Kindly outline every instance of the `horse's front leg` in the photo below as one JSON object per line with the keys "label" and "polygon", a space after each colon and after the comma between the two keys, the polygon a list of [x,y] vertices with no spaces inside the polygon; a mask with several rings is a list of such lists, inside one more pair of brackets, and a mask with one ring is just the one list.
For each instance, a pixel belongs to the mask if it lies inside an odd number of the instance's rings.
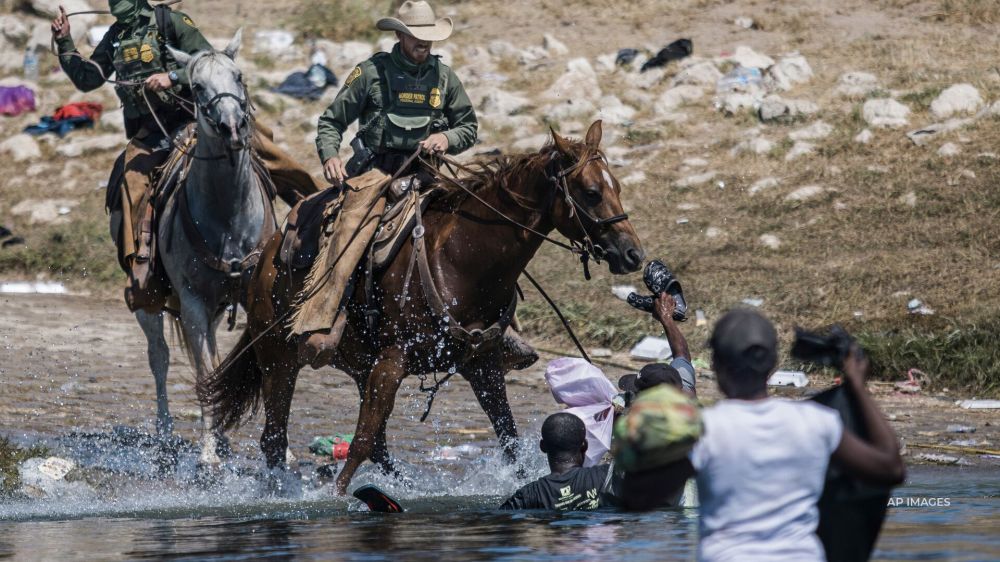
{"label": "horse's front leg", "polygon": [[476,361],[460,371],[468,381],[480,405],[490,419],[506,458],[511,463],[516,462],[518,451],[516,424],[511,410],[506,391],[505,378],[506,373],[502,370],[500,353],[496,352]]}
{"label": "horse's front leg", "polygon": [[388,419],[393,410],[396,394],[403,379],[406,375],[405,353],[400,346],[393,346],[382,350],[364,386],[356,431],[345,464],[336,481],[338,493],[345,494],[348,486],[356,470],[365,459],[378,458],[378,462],[388,458],[385,442],[385,433]]}
{"label": "horse's front leg", "polygon": [[156,391],[157,407],[157,417],[156,428],[158,437],[165,440],[171,436],[173,429],[173,420],[169,412],[167,386],[167,379],[169,364],[169,348],[164,333],[164,313],[152,314],[139,309],[135,314],[137,320],[142,329],[147,340],[147,348],[148,362],[154,378]]}
{"label": "horse's front leg", "polygon": [[[216,366],[217,351],[215,345],[214,328],[217,323],[209,307],[199,296],[183,288],[180,292],[181,310],[181,321],[184,338],[196,374],[197,384],[201,385]],[[202,418],[201,453],[199,459],[199,466],[216,467],[222,463],[218,455],[219,436],[213,428],[213,416],[210,408],[201,404]]]}

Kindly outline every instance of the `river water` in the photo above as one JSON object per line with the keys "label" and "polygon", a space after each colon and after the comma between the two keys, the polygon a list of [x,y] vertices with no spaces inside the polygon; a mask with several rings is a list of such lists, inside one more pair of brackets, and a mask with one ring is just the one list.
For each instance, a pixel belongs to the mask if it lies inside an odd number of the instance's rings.
{"label": "river water", "polygon": [[[402,483],[364,467],[353,484],[376,483],[399,498],[408,511],[397,515],[369,514],[357,500],[332,497],[330,487],[287,478],[280,498],[264,492],[266,480],[252,464],[232,468],[209,485],[194,480],[193,450],[182,450],[175,472],[169,477],[157,477],[155,463],[105,438],[97,448],[94,435],[76,435],[62,441],[60,449],[85,465],[101,467],[97,483],[70,485],[47,499],[0,503],[0,560],[127,560],[150,559],[205,560],[519,560],[692,560],[697,544],[697,509],[665,510],[648,514],[500,512],[493,507],[526,479],[503,465],[489,447],[481,451],[433,451],[414,464],[401,463]],[[902,504],[891,509],[874,558],[878,560],[1000,560],[1000,475],[995,469],[914,467],[893,501]],[[537,454],[525,468],[529,476],[544,473],[544,462]]]}

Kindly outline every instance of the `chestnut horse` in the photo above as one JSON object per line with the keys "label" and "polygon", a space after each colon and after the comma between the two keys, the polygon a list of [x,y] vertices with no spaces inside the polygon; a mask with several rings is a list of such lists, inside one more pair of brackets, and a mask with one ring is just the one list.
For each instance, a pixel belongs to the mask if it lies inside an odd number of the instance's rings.
{"label": "chestnut horse", "polygon": [[[371,331],[365,318],[364,283],[357,283],[348,310],[348,322],[331,364],[354,378],[362,398],[355,436],[345,464],[336,481],[338,493],[344,493],[356,469],[368,458],[390,473],[394,471],[386,444],[386,426],[402,381],[406,376],[457,371],[466,379],[491,422],[508,460],[515,461],[517,432],[506,392],[499,337],[475,347],[455,336],[448,323],[458,323],[467,331],[481,330],[510,318],[508,309],[515,301],[517,280],[553,228],[572,241],[590,241],[615,275],[639,270],[645,256],[639,240],[621,207],[620,188],[599,147],[602,134],[601,121],[593,122],[583,142],[570,141],[553,132],[551,142],[537,153],[507,157],[486,165],[461,180],[468,192],[442,179],[435,187],[447,191],[423,213],[423,246],[430,277],[451,319],[442,318],[430,304],[424,276],[413,274],[414,237],[410,238],[375,280],[375,300],[381,319]],[[248,325],[237,346],[211,379],[199,385],[199,394],[212,409],[219,427],[232,428],[263,399],[266,421],[260,444],[269,468],[285,467],[288,417],[297,375],[305,363],[283,320],[295,296],[303,287],[306,272],[292,272],[277,259],[283,236],[279,231],[266,245],[248,290]]]}

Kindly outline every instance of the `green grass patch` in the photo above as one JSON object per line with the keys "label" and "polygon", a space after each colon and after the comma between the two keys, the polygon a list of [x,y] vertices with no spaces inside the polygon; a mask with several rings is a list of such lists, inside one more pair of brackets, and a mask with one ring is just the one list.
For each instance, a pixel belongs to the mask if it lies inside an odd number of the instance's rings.
{"label": "green grass patch", "polygon": [[33,274],[46,271],[50,277],[60,279],[79,279],[105,283],[120,282],[124,277],[114,257],[116,250],[108,235],[105,215],[102,211],[97,218],[89,218],[68,224],[35,230],[24,245],[10,247],[0,253],[0,273]]}

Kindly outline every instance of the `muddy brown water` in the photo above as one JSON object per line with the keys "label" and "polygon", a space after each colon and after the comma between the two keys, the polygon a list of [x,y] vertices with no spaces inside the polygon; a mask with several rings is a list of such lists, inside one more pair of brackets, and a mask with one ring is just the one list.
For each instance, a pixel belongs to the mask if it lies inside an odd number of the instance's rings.
{"label": "muddy brown water", "polygon": [[[176,468],[167,476],[157,473],[151,441],[155,408],[153,381],[146,364],[144,339],[133,318],[117,300],[71,295],[0,295],[0,434],[25,444],[40,441],[91,469],[91,488],[70,489],[56,498],[0,502],[0,558],[35,560],[172,558],[226,560],[254,558],[375,560],[440,558],[442,552],[469,560],[569,560],[603,558],[649,560],[692,560],[697,542],[696,510],[667,510],[644,515],[500,513],[492,509],[504,496],[545,470],[543,458],[529,455],[524,476],[502,464],[489,424],[464,380],[444,387],[426,424],[418,422],[425,403],[413,380],[403,386],[390,426],[389,443],[405,477],[400,483],[364,467],[355,481],[376,482],[401,498],[410,512],[393,518],[364,513],[356,502],[332,496],[329,486],[308,478],[318,459],[306,451],[313,436],[354,431],[358,394],[350,378],[331,369],[301,371],[289,429],[292,450],[303,462],[304,481],[289,475],[286,490],[279,498],[265,493],[258,452],[259,417],[231,436],[237,463],[217,481],[206,485],[195,478],[196,452],[189,443],[178,448]],[[894,493],[904,504],[892,507],[875,559],[1000,560],[1000,473],[993,459],[964,454],[971,467],[911,467],[909,483]],[[996,413],[958,411],[947,397],[903,396],[876,386],[882,406],[897,419],[893,424],[909,442],[939,442],[970,436],[988,444],[996,438]],[[539,368],[510,375],[507,386],[525,449],[533,450],[540,420],[556,409]],[[188,360],[172,346],[170,393],[177,434],[189,442],[197,437],[199,417]],[[950,422],[977,427],[974,435],[950,435],[942,429]],[[708,401],[718,397],[711,380],[700,380],[702,394]],[[235,334],[222,332],[220,341],[223,350],[234,344]],[[605,369],[612,380],[625,371]]]}

